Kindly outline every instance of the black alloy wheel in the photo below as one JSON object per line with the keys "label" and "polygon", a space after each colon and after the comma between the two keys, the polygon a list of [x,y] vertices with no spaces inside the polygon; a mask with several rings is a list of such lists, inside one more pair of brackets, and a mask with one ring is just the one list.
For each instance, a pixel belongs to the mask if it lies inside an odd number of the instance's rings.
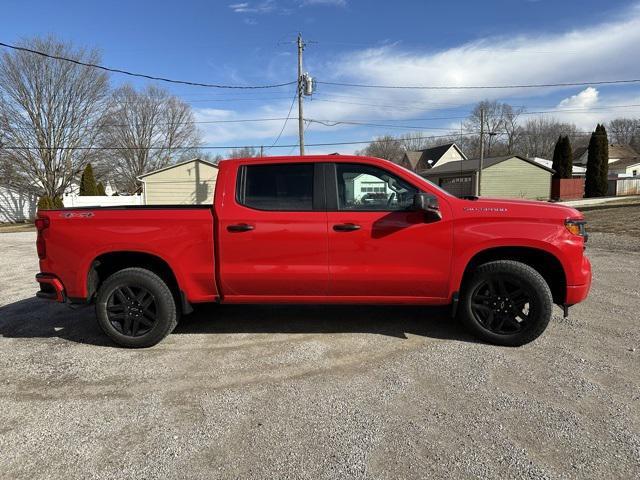
{"label": "black alloy wheel", "polygon": [[511,346],[521,346],[534,340],[544,332],[551,319],[553,304],[553,299],[550,288],[544,277],[530,265],[514,260],[497,260],[482,264],[475,268],[465,280],[461,290],[460,303],[458,309],[458,317],[472,333],[479,338],[498,345]]}
{"label": "black alloy wheel", "polygon": [[131,348],[143,348],[155,345],[171,333],[177,324],[179,313],[176,300],[176,293],[171,290],[165,281],[154,272],[144,268],[132,267],[118,271],[106,278],[99,288],[95,300],[98,324],[111,339],[119,345]]}
{"label": "black alloy wheel", "polygon": [[107,301],[107,315],[110,322],[117,331],[126,336],[137,337],[147,334],[153,327],[157,321],[157,308],[155,298],[152,293],[143,287],[131,285],[124,285],[115,289]]}
{"label": "black alloy wheel", "polygon": [[516,279],[491,277],[480,283],[473,292],[471,299],[471,310],[476,320],[488,330],[496,334],[505,335],[517,333],[527,328],[531,312],[530,294],[526,285]]}

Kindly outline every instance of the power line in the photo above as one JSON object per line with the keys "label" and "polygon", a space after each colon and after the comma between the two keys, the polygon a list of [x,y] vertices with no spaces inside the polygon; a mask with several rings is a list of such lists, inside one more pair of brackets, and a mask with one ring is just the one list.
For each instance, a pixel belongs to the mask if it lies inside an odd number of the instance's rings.
{"label": "power line", "polygon": [[626,79],[624,80],[594,81],[590,82],[575,82],[536,84],[504,85],[479,85],[457,86],[425,86],[403,85],[382,85],[362,84],[335,82],[315,81],[319,84],[348,87],[365,88],[392,89],[407,89],[430,90],[453,90],[476,89],[506,89],[529,88],[563,87],[576,86],[603,85],[640,83],[640,79]]}
{"label": "power line", "polygon": [[[318,123],[325,126],[330,127],[341,125],[366,126],[380,127],[412,129],[419,129],[426,128],[430,130],[444,130],[449,131],[452,129],[448,127],[438,127],[418,126],[396,125],[380,124],[346,120],[342,121],[314,120],[316,119],[304,119],[309,122]],[[404,121],[410,121],[409,119]]]}
{"label": "power line", "polygon": [[270,147],[267,147],[267,149],[272,148],[276,145],[285,129],[288,121],[290,118],[293,107],[297,98],[299,94],[300,93],[296,90],[293,97],[287,116],[284,121],[283,125],[277,137],[273,143]]}
{"label": "power line", "polygon": [[42,56],[51,59],[69,62],[82,66],[125,75],[170,83],[210,88],[229,89],[265,89],[282,87],[298,83],[295,81],[277,84],[263,85],[234,85],[212,84],[181,80],[172,79],[133,72],[116,68],[107,67],[102,65],[84,62],[79,60],[69,58],[50,54],[24,47],[4,43],[0,41],[0,46],[18,51],[26,52]]}
{"label": "power line", "polygon": [[[136,147],[142,150],[170,150],[174,151],[185,150],[207,150],[224,149],[251,148],[258,149],[262,145],[206,146],[192,145],[194,146],[170,147]],[[131,147],[28,147],[2,146],[6,150],[109,150],[129,150]],[[388,142],[384,139],[372,139],[366,140],[339,142],[333,142],[309,144],[306,146],[313,147],[366,144]],[[424,135],[412,137],[402,138],[401,141],[441,138],[449,138],[453,136],[471,136],[469,135],[477,136],[478,132],[459,133],[452,130],[451,134],[439,135]],[[572,136],[591,135],[593,132],[585,132],[577,131],[568,134]],[[287,148],[298,147],[298,144],[287,144],[283,145],[276,145],[272,148]],[[539,134],[527,133],[523,133],[520,135],[529,136],[535,136]]]}

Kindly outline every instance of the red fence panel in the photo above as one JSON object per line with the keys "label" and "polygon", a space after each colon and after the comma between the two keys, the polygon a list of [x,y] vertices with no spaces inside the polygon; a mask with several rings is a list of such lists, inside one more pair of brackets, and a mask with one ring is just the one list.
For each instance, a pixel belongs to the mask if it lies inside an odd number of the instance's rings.
{"label": "red fence panel", "polygon": [[584,197],[584,190],[585,178],[573,178],[571,179],[552,179],[552,199],[557,200],[566,200],[579,199]]}

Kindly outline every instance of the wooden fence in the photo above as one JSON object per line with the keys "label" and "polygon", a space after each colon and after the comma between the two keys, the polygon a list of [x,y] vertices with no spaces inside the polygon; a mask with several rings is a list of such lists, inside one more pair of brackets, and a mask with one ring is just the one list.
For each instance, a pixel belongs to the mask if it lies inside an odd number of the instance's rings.
{"label": "wooden fence", "polygon": [[608,190],[607,194],[610,196],[619,196],[640,195],[640,177],[633,177],[627,178],[608,179]]}

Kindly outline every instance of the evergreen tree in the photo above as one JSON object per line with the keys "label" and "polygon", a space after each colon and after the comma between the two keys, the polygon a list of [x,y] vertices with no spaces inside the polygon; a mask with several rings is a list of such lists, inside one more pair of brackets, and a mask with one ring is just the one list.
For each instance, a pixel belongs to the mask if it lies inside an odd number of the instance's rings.
{"label": "evergreen tree", "polygon": [[556,179],[564,178],[563,171],[563,166],[561,156],[561,152],[563,140],[563,136],[559,136],[554,148],[552,164],[552,168],[554,171],[553,178]]}
{"label": "evergreen tree", "polygon": [[81,177],[79,196],[94,196],[98,195],[96,183],[91,164],[89,162],[86,166]]}
{"label": "evergreen tree", "polygon": [[573,154],[571,145],[570,140],[568,136],[564,136],[561,146],[560,158],[561,158],[560,162],[562,166],[561,170],[563,175],[563,176],[559,178],[573,179]]}
{"label": "evergreen tree", "polygon": [[45,210],[65,208],[62,199],[59,197],[54,197],[54,198],[44,195],[39,200],[37,206],[38,210]]}
{"label": "evergreen tree", "polygon": [[102,196],[106,196],[106,193],[104,185],[101,181],[97,185],[97,195]]}
{"label": "evergreen tree", "polygon": [[603,125],[598,124],[595,131],[592,133],[589,144],[586,176],[585,183],[585,197],[599,197],[607,195],[608,185],[608,140],[606,130]]}

